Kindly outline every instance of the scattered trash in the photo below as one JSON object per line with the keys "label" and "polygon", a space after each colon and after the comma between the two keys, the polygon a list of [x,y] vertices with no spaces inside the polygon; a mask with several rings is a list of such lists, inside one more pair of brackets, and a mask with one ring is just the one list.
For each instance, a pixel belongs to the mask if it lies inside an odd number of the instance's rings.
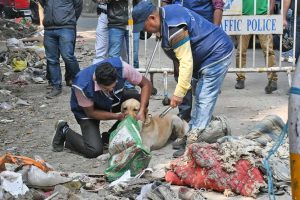
{"label": "scattered trash", "polygon": [[9,38],[8,40],[7,38],[6,45],[8,48],[8,49],[15,48],[24,48],[25,46],[23,42],[22,41],[15,38]]}
{"label": "scattered trash", "polygon": [[179,200],[179,199],[176,194],[170,187],[171,186],[164,183],[156,181],[154,183],[143,186],[141,190],[141,194],[135,199],[140,200],[149,200],[156,199],[173,200]]}
{"label": "scattered trash", "polygon": [[18,105],[22,105],[29,106],[30,104],[24,100],[23,100],[19,98],[17,102],[15,103]]}
{"label": "scattered trash", "polygon": [[18,195],[23,195],[28,191],[29,191],[28,187],[24,184],[23,183],[21,174],[9,171],[4,171],[0,173],[0,176],[1,186],[4,191],[8,192],[16,198],[18,198]]}
{"label": "scattered trash", "polygon": [[[20,149],[17,147],[10,147],[6,149],[6,152],[10,152],[10,153],[18,151]],[[7,169],[6,165],[5,164],[5,168],[10,171],[13,171],[8,169]]]}
{"label": "scattered trash", "polygon": [[1,91],[0,89],[0,93],[4,95],[11,95],[11,91],[3,89]]}
{"label": "scattered trash", "polygon": [[13,58],[11,64],[13,68],[14,72],[20,72],[27,68],[27,60],[25,59],[17,58]]}
{"label": "scattered trash", "polygon": [[44,78],[38,77],[32,77],[32,79],[35,83],[40,84],[44,84],[48,82],[43,79]]}
{"label": "scattered trash", "polygon": [[102,162],[108,161],[110,157],[111,157],[109,153],[105,153],[107,154],[103,154],[97,157],[97,159],[101,161]]}
{"label": "scattered trash", "polygon": [[125,172],[121,177],[114,181],[109,184],[109,187],[112,187],[121,183],[130,181],[130,180],[134,178],[132,177],[131,176],[130,170],[129,170]]}
{"label": "scattered trash", "polygon": [[22,156],[16,156],[9,153],[6,153],[6,154],[0,157],[0,171],[4,171],[5,169],[5,163],[15,163],[21,166],[29,165],[33,165],[39,168],[45,172],[47,172],[53,170],[53,168],[43,160],[35,160],[28,157]]}
{"label": "scattered trash", "polygon": [[35,31],[34,27],[30,26],[31,27],[25,27],[21,24],[15,23],[15,21],[2,18],[0,18],[0,25],[1,29],[0,40],[5,40],[8,38],[22,38],[26,37],[30,35]]}
{"label": "scattered trash", "polygon": [[4,109],[5,110],[9,110],[13,108],[12,105],[11,105],[6,102],[4,102],[0,104],[0,108]]}
{"label": "scattered trash", "polygon": [[2,119],[1,118],[0,123],[5,124],[10,123],[15,121],[11,119]]}
{"label": "scattered trash", "polygon": [[33,165],[32,165],[29,170],[27,176],[27,183],[32,187],[37,187],[35,186],[42,187],[53,186],[64,183],[69,182],[73,179],[66,177],[62,177],[61,173],[54,171],[48,171],[47,173],[42,170],[39,168]]}

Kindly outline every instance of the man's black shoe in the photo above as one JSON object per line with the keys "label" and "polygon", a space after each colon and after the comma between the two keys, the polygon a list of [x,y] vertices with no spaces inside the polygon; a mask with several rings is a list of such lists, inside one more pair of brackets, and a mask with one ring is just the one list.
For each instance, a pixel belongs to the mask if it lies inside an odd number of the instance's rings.
{"label": "man's black shoe", "polygon": [[177,138],[172,144],[172,148],[177,150],[185,148],[186,144],[187,137],[185,136],[182,138]]}
{"label": "man's black shoe", "polygon": [[273,81],[269,81],[267,86],[265,88],[265,93],[267,94],[271,94],[272,92],[277,90],[277,81],[271,80]]}
{"label": "man's black shoe", "polygon": [[237,80],[237,83],[235,85],[235,89],[244,89],[245,85],[245,80]]}
{"label": "man's black shoe", "polygon": [[51,91],[46,95],[46,98],[51,99],[57,96],[62,93],[62,89],[60,87],[59,89],[55,87],[53,87]]}
{"label": "man's black shoe", "polygon": [[59,152],[63,151],[64,147],[65,139],[66,141],[66,136],[63,132],[64,127],[68,127],[68,126],[67,122],[63,121],[64,120],[59,120],[55,125],[55,133],[52,142],[52,150],[55,152]]}
{"label": "man's black shoe", "polygon": [[174,152],[173,155],[174,158],[177,158],[181,156],[185,153],[185,148],[181,148],[183,149],[180,149]]}

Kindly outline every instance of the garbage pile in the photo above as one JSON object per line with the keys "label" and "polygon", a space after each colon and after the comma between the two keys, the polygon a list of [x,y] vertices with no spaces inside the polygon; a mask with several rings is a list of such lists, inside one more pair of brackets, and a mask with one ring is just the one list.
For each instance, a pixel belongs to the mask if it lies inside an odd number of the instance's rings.
{"label": "garbage pile", "polygon": [[[16,83],[27,84],[31,82],[36,83],[46,83],[45,79],[46,77],[46,62],[44,48],[41,43],[37,41],[35,42],[24,42],[15,38],[11,38],[6,40],[6,49],[3,49],[0,53],[0,73],[2,82],[8,82],[13,84]],[[22,72],[20,73],[14,73],[16,72]]]}
{"label": "garbage pile", "polygon": [[0,18],[0,42],[1,40],[5,40],[8,38],[16,38],[18,39],[30,36],[30,35],[36,31],[36,28],[33,26],[29,26],[22,23],[16,23],[16,21],[15,20],[11,20]]}
{"label": "garbage pile", "polygon": [[[38,33],[32,37],[19,40],[15,38],[10,38],[3,42],[2,41],[3,45],[0,49],[0,81],[3,82],[15,83],[16,82],[26,84],[30,83],[41,84],[47,83],[46,76],[47,76],[46,65],[45,50],[43,44],[43,38],[42,33]],[[92,63],[94,56],[94,52],[83,45],[86,41],[78,39],[78,40],[82,45],[78,45],[76,49],[76,54],[78,62],[82,63],[86,66]],[[66,66],[61,58],[60,62],[60,66]],[[19,72],[21,73],[14,73]]]}
{"label": "garbage pile", "polygon": [[[243,137],[226,136],[219,139],[217,143],[210,144],[203,142],[190,145],[184,156],[172,162],[171,166],[171,170],[166,173],[166,181],[176,185],[180,185],[189,186],[195,188],[204,188],[222,192],[229,190],[235,193],[245,196],[256,197],[256,195],[262,191],[267,191],[266,187],[267,185],[266,171],[262,161],[267,156],[269,151],[277,140],[283,129],[284,125],[283,121],[277,116],[267,116],[247,135]],[[290,193],[289,185],[290,181],[289,154],[288,147],[288,142],[286,139],[284,143],[270,161],[270,165],[273,172],[273,178],[277,194]]]}
{"label": "garbage pile", "polygon": [[170,187],[170,186],[146,176],[147,178],[142,177],[147,173],[147,169],[143,171],[138,175],[132,178],[129,170],[119,179],[111,183],[107,183],[105,176],[102,174],[88,174],[71,172],[69,173],[55,171],[52,166],[37,156],[35,159],[23,156],[16,156],[8,153],[0,157],[0,199],[8,200],[9,199],[30,199],[34,200],[41,199],[103,199],[125,199],[123,200],[140,198],[141,199],[154,199],[150,197],[156,196],[156,199],[160,199],[165,196],[164,199],[173,200],[177,195]]}

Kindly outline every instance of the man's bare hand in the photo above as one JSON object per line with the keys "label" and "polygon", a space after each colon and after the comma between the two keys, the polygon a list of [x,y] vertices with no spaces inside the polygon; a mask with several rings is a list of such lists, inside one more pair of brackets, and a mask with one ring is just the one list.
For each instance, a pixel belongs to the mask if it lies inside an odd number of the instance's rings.
{"label": "man's bare hand", "polygon": [[125,116],[125,114],[121,113],[116,113],[115,116],[116,114],[116,118],[114,119],[119,120],[123,120]]}
{"label": "man's bare hand", "polygon": [[141,120],[139,121],[145,121],[145,117],[146,113],[142,110],[140,110],[137,115],[136,118],[137,121]]}
{"label": "man's bare hand", "polygon": [[170,105],[173,109],[174,108],[178,106],[182,103],[183,99],[183,98],[175,96],[174,94],[171,98]]}

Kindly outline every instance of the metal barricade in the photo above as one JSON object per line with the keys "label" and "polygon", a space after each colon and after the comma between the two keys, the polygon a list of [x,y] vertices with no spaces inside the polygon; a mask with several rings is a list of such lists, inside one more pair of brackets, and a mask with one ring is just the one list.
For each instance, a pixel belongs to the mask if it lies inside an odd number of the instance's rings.
{"label": "metal barricade", "polygon": [[[245,35],[249,34],[253,35],[253,43],[252,66],[246,65],[245,68],[237,68],[233,67],[229,68],[228,73],[248,73],[279,72],[283,72],[287,73],[288,81],[290,87],[292,79],[291,72],[295,70],[295,60],[296,36],[297,4],[297,0],[295,3],[294,17],[294,21],[293,28],[294,26],[293,53],[293,63],[283,66],[281,58],[282,56],[283,26],[282,18],[283,20],[283,0],[281,0],[281,10],[280,14],[272,15],[269,8],[267,15],[258,15],[254,12],[254,16],[245,16],[241,15],[241,11],[235,15],[223,15],[222,23],[222,27],[225,32],[229,35],[233,36],[240,35]],[[276,64],[271,67],[267,67],[269,63],[269,59],[266,59],[265,66],[259,66],[256,61],[257,50],[256,49],[256,38],[255,36],[259,34],[276,34],[280,35],[279,55]],[[151,67],[152,62],[154,57],[157,52],[157,49],[158,41],[150,57],[150,62],[146,56],[146,61],[147,65],[145,69],[143,68],[138,69],[141,73],[150,74],[150,78],[153,84],[153,73],[173,73],[173,68],[157,68]],[[271,23],[273,27],[269,30],[265,30],[255,31],[255,29],[246,31],[241,27],[239,31],[235,30],[232,30],[232,24],[239,24],[245,28],[245,22],[249,21],[250,19],[255,23],[261,23],[262,21],[266,21],[263,23]],[[148,47],[146,38],[145,41],[145,55],[147,55]],[[254,0],[254,11],[256,11],[256,1],[258,0]],[[234,1],[241,3],[241,0],[231,0],[234,4]],[[269,47],[267,47],[266,55],[270,54],[269,53]],[[242,56],[240,56],[239,66],[241,66],[241,60]],[[160,49],[162,48],[158,48],[159,50],[159,59],[161,54]],[[160,5],[160,0],[159,0],[157,5]],[[268,0],[268,5],[270,5],[270,0]],[[168,77],[165,74],[164,77]]]}

